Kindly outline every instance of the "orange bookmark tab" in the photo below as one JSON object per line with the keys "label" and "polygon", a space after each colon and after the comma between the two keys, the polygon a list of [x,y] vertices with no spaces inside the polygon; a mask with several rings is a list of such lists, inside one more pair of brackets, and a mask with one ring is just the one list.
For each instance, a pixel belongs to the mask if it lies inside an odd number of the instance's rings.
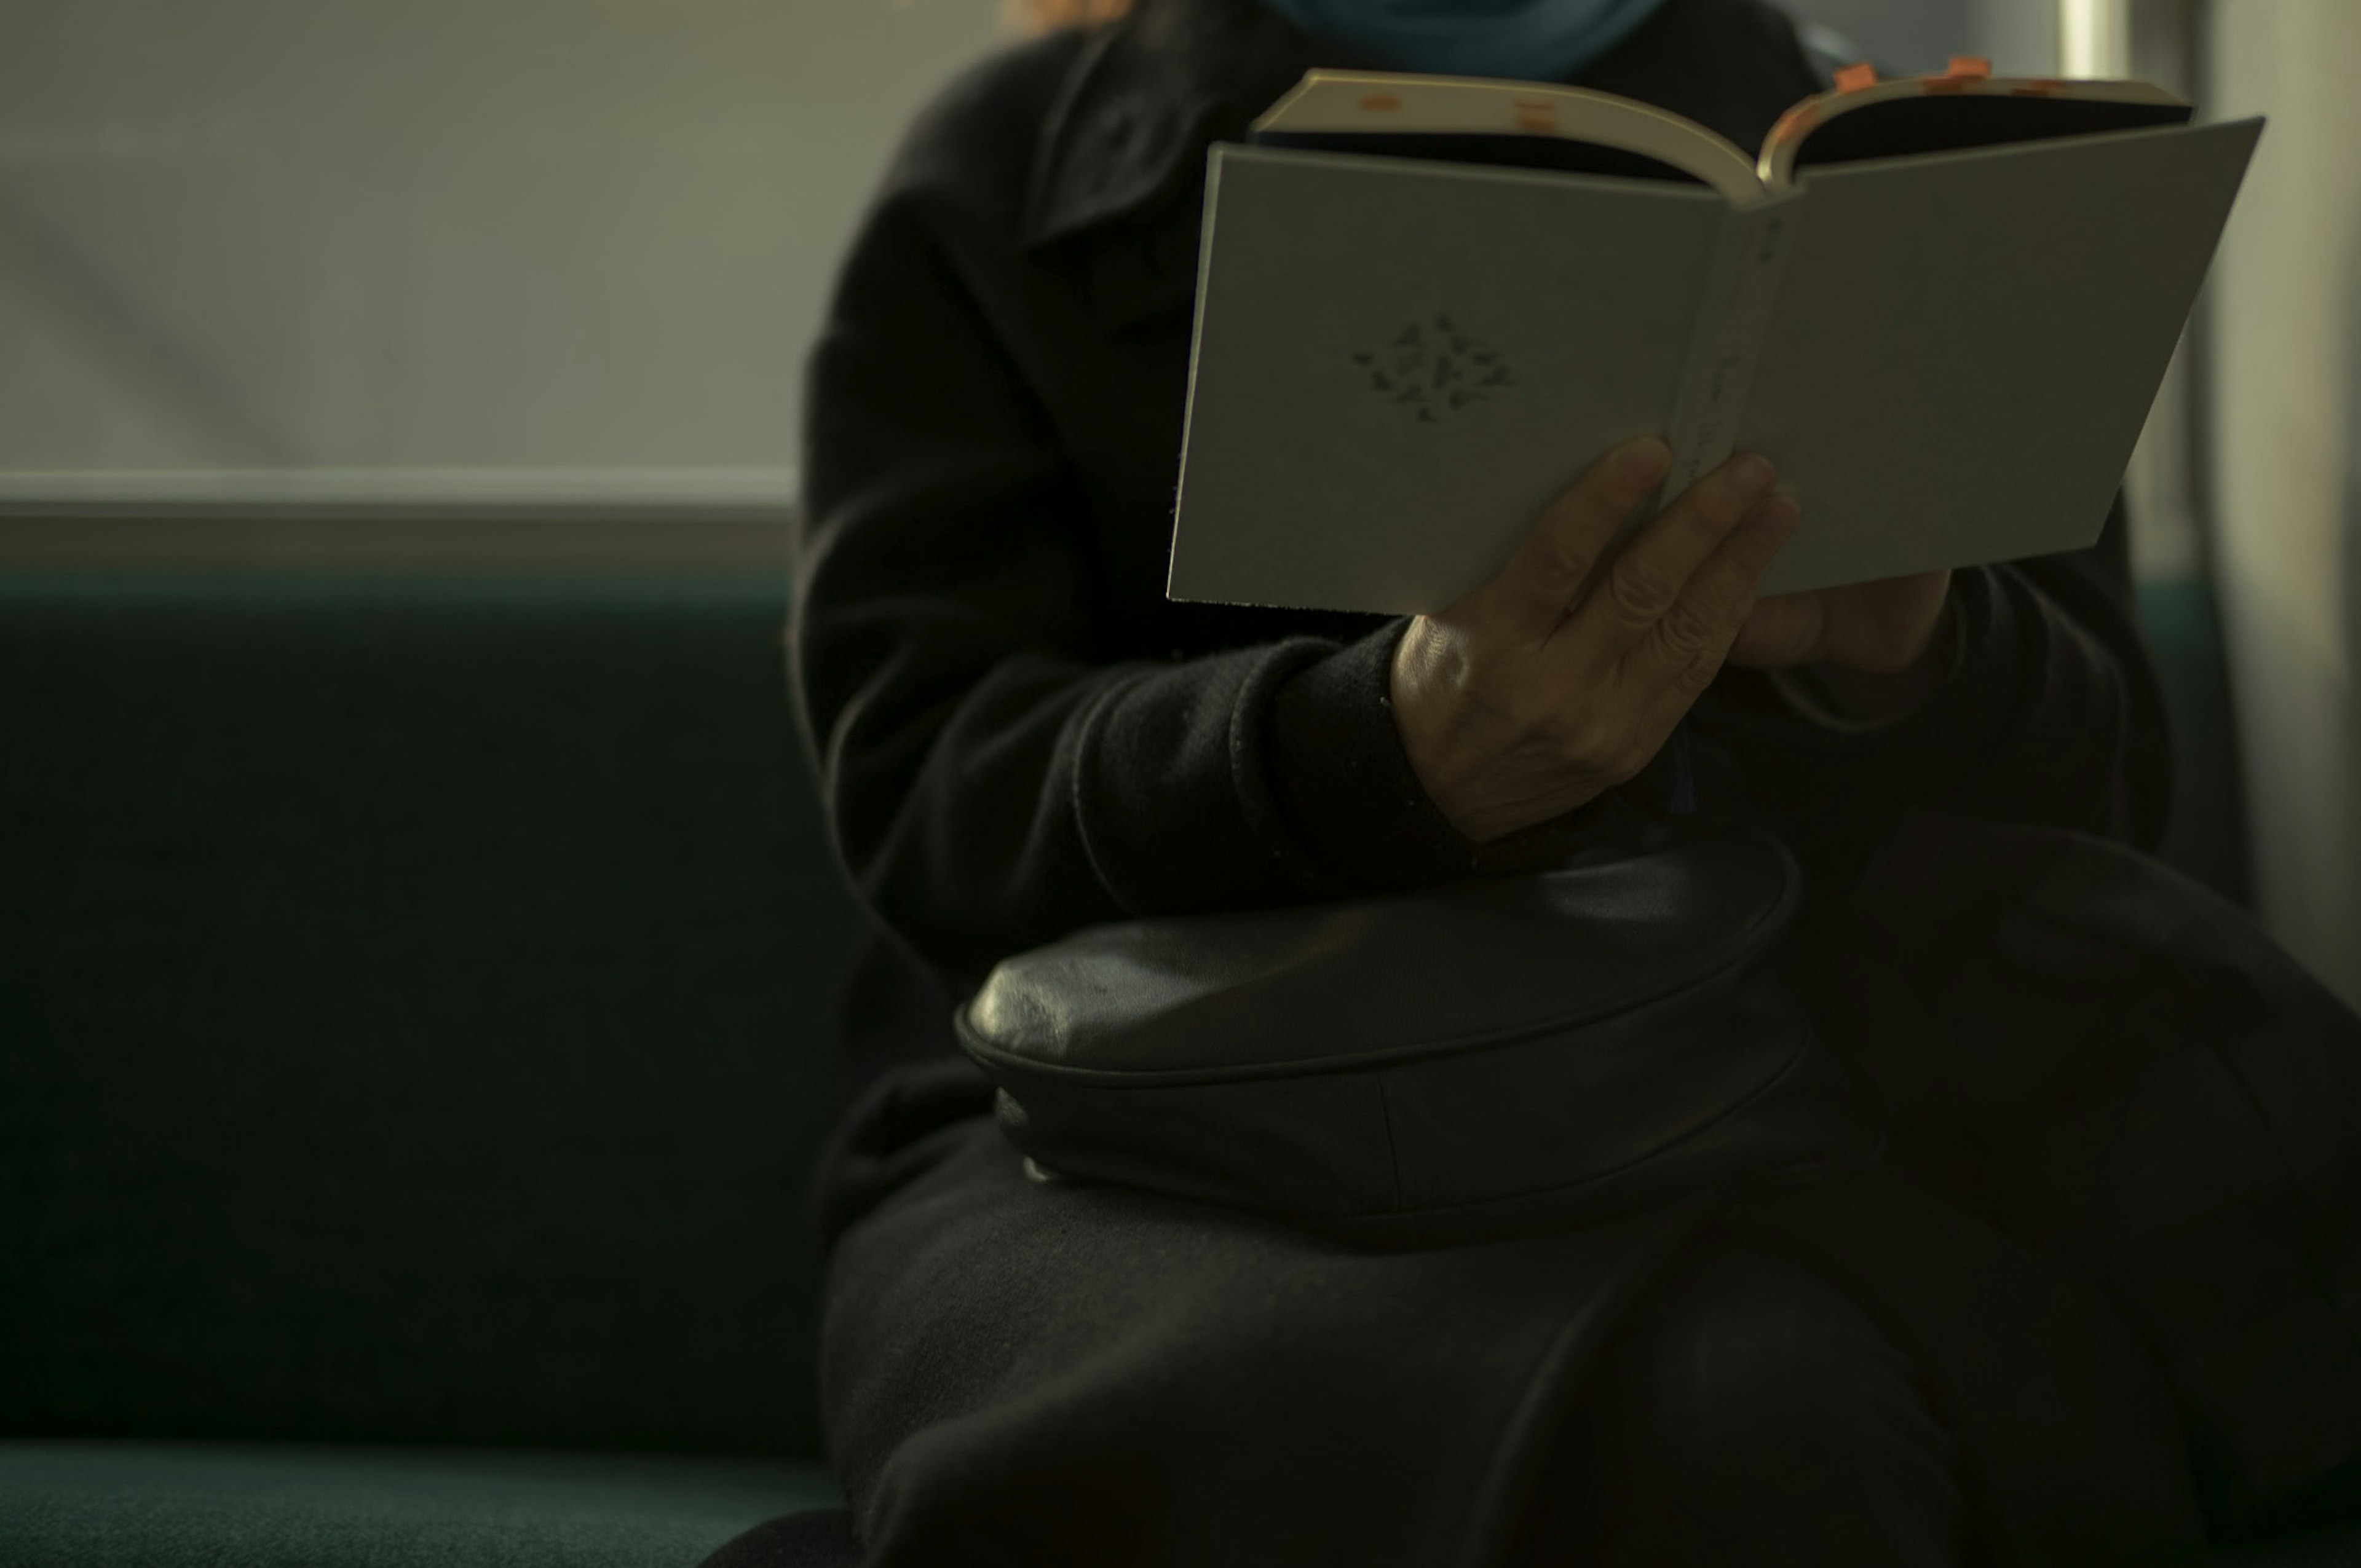
{"label": "orange bookmark tab", "polygon": [[1875,85],[1878,80],[1878,74],[1873,63],[1863,61],[1843,67],[1835,72],[1834,81],[1836,88],[1842,92],[1856,92]]}
{"label": "orange bookmark tab", "polygon": [[1992,61],[1987,58],[1968,56],[1954,56],[1949,60],[1944,75],[1955,79],[1989,79],[1993,72]]}

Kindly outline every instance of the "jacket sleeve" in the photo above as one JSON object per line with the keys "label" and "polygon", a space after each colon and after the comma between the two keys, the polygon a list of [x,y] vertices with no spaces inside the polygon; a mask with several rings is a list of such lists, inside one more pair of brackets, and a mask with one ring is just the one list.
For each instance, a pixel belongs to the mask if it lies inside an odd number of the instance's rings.
{"label": "jacket sleeve", "polygon": [[1449,874],[1467,850],[1417,789],[1382,704],[1382,663],[1372,648],[1303,638],[1175,662],[1106,663],[1083,497],[1047,414],[922,211],[888,195],[857,243],[810,366],[803,512],[789,638],[791,681],[836,847],[858,895],[919,953],[956,975],[972,977],[996,959],[1096,920],[1334,897],[1366,883],[1364,869],[1336,864],[1376,846],[1396,883]]}
{"label": "jacket sleeve", "polygon": [[1963,641],[1960,663],[1949,685],[1919,712],[1894,725],[1858,731],[1833,730],[1788,715],[1737,682],[1737,701],[1718,707],[1708,727],[1730,754],[1750,793],[1784,824],[1808,837],[1872,832],[1911,806],[1925,806],[2110,837],[2151,849],[2163,834],[2170,807],[2170,761],[2164,703],[2132,609],[2124,510],[2118,501],[2099,543],[2091,550],[1956,573],[1953,590]]}

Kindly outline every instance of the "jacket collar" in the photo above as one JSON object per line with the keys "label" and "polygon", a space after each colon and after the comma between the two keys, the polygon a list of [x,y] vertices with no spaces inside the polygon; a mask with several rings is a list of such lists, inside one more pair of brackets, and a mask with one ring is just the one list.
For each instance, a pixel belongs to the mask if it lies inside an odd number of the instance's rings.
{"label": "jacket collar", "polygon": [[[1243,137],[1252,120],[1315,65],[1370,69],[1377,63],[1312,38],[1257,0],[1139,0],[1126,19],[1094,30],[1077,50],[1041,126],[1024,214],[1023,246],[1037,258],[1087,235],[1092,241],[1060,264],[1073,265],[1100,320],[1119,327],[1188,303],[1195,288],[1204,156],[1211,142]],[[1666,0],[1649,20],[1578,81],[1690,115],[1746,143],[1797,97],[1814,90],[1815,71],[1796,46],[1791,24],[1763,0]]]}
{"label": "jacket collar", "polygon": [[1034,163],[1026,217],[1027,247],[1038,249],[1106,225],[1150,217],[1184,197],[1192,213],[1206,148],[1214,140],[1243,136],[1251,120],[1298,80],[1314,61],[1314,45],[1301,31],[1254,0],[1143,0],[1126,19],[1096,31],[1079,52],[1047,117]]}
{"label": "jacket collar", "polygon": [[[1092,32],[1068,69],[1043,126],[1031,172],[1024,230],[1027,248],[1047,247],[1093,228],[1156,215],[1182,196],[1192,218],[1205,149],[1212,141],[1243,137],[1252,120],[1315,65],[1382,70],[1380,64],[1311,37],[1257,0],[1137,0],[1129,16]],[[1810,92],[1814,77],[1824,86],[1828,69],[1806,57],[1784,16],[1759,0],[1669,0],[1581,80],[1653,103],[1705,63],[1740,86],[1769,81],[1768,92]],[[1709,93],[1705,102],[1686,105],[1708,118],[1720,101]],[[1744,126],[1726,127],[1745,140]]]}

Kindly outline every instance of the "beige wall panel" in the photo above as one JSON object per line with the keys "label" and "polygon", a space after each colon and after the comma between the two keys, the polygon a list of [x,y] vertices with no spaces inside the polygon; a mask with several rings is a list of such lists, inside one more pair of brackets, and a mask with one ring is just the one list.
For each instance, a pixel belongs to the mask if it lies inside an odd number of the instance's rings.
{"label": "beige wall panel", "polygon": [[2361,639],[2361,6],[2347,0],[2217,0],[2212,30],[2213,114],[2271,118],[2217,267],[2213,302],[2217,558],[2244,746],[2258,903],[2276,933],[2350,1000],[2361,1004],[2361,685],[2355,676]]}

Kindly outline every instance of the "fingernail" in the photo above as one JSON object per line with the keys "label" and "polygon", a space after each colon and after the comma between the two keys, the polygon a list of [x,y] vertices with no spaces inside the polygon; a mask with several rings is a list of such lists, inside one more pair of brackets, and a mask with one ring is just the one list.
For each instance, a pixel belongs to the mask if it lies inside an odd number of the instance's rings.
{"label": "fingernail", "polygon": [[1735,459],[1730,469],[1730,481],[1741,498],[1750,502],[1770,490],[1776,478],[1775,469],[1770,462],[1758,455],[1749,454]]}
{"label": "fingernail", "polygon": [[1653,484],[1664,477],[1671,467],[1672,455],[1667,444],[1656,436],[1642,436],[1625,444],[1620,455],[1620,465],[1625,476],[1636,483]]}
{"label": "fingernail", "polygon": [[1791,535],[1799,524],[1801,512],[1800,505],[1793,497],[1776,496],[1763,506],[1762,516],[1765,527],[1781,541]]}

